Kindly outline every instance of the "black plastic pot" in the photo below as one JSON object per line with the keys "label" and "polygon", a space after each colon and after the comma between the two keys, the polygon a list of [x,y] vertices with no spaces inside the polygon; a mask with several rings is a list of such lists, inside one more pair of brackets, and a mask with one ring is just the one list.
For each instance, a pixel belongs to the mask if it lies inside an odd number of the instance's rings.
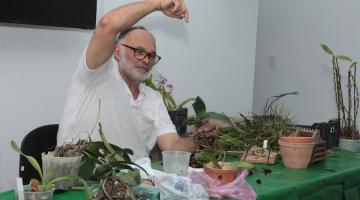
{"label": "black plastic pot", "polygon": [[168,112],[171,119],[176,128],[177,131],[179,135],[183,135],[185,134],[187,130],[187,126],[185,122],[187,118],[188,111],[187,108],[182,108],[182,109],[174,111],[170,111]]}
{"label": "black plastic pot", "polygon": [[320,123],[316,123],[312,125],[315,128],[319,129],[321,138],[325,140],[327,143],[327,149],[332,149],[333,147],[337,147],[339,146],[340,130],[340,120],[336,119],[337,120],[330,120],[326,123],[327,122]]}

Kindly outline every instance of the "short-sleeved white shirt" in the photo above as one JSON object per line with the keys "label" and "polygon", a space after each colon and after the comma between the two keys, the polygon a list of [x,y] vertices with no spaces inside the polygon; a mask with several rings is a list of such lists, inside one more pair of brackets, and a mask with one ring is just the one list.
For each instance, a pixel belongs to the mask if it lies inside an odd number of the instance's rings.
{"label": "short-sleeved white shirt", "polygon": [[79,139],[86,139],[93,129],[91,136],[92,140],[101,140],[98,129],[97,119],[99,107],[99,98],[101,103],[100,114],[100,120],[104,134],[109,142],[123,148],[131,148],[134,152],[133,160],[143,157],[147,157],[150,151],[154,146],[158,136],[168,133],[175,133],[176,130],[169,116],[160,94],[152,89],[142,84],[139,87],[140,92],[138,98],[134,100],[130,90],[118,71],[118,64],[112,56],[105,64],[94,70],[89,69],[86,63],[86,49],[74,74],[71,86],[69,90],[63,116],[60,123],[57,139],[58,146],[67,142],[75,142]]}

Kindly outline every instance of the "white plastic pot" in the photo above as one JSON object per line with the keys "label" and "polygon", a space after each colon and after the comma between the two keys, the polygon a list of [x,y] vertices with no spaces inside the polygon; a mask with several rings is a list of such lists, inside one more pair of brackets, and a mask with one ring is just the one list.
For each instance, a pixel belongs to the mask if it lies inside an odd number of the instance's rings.
{"label": "white plastic pot", "polygon": [[[48,155],[42,154],[42,164],[44,176],[45,180],[51,180],[58,177],[67,176],[78,176],[82,158],[82,156],[70,157],[56,157]],[[65,180],[63,181],[59,181],[55,183],[55,189],[64,190],[68,190],[72,188],[70,187],[76,186],[77,182],[77,180]]]}

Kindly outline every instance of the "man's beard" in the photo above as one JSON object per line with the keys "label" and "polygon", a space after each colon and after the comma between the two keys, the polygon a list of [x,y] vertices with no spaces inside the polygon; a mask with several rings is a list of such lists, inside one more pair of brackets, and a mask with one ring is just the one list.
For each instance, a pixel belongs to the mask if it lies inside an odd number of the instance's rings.
{"label": "man's beard", "polygon": [[[142,82],[147,78],[150,72],[150,70],[144,74],[142,74],[138,73],[136,68],[137,66],[126,58],[124,54],[124,53],[121,52],[120,55],[120,60],[118,64],[119,72],[124,75],[129,79],[135,82],[141,83]],[[141,65],[138,67],[142,67],[146,69],[148,69],[150,68],[145,65]]]}

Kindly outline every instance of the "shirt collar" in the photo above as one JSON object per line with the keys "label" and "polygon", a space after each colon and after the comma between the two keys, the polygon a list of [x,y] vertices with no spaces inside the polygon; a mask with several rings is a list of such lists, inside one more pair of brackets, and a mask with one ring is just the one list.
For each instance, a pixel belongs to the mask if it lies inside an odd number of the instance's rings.
{"label": "shirt collar", "polygon": [[116,58],[112,57],[112,64],[113,68],[112,70],[112,74],[114,78],[120,81],[124,88],[128,97],[130,98],[131,102],[135,103],[139,103],[146,95],[145,88],[145,86],[142,82],[139,86],[139,94],[138,98],[134,100],[131,92],[128,86],[122,77],[120,73],[118,68],[118,64],[115,59]]}

